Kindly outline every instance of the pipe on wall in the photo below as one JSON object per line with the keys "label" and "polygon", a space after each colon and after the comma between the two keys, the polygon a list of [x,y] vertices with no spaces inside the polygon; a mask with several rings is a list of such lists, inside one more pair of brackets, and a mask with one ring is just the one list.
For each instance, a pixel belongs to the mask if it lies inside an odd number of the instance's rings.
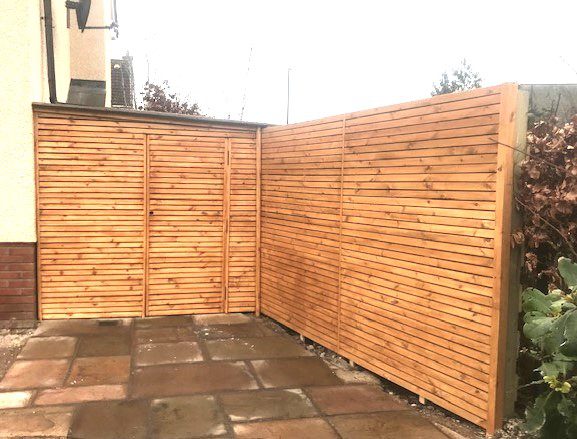
{"label": "pipe on wall", "polygon": [[56,80],[53,35],[53,30],[52,9],[51,0],[43,0],[44,14],[45,37],[46,47],[47,69],[49,92],[49,98],[51,103],[57,103]]}

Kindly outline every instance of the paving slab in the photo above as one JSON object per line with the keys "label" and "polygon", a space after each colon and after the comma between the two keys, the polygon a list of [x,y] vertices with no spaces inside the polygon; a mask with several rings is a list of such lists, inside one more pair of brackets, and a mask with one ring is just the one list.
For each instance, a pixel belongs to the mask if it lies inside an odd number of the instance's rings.
{"label": "paving slab", "polygon": [[199,363],[156,366],[138,368],[134,370],[132,385],[132,397],[138,398],[145,397],[174,396],[228,390],[250,390],[259,387],[244,362],[203,362]]}
{"label": "paving slab", "polygon": [[430,422],[413,411],[392,411],[373,414],[353,415],[343,415],[331,417],[330,421],[336,429],[343,439],[372,439],[376,438],[387,439],[397,439],[401,438],[420,439],[447,439],[447,436],[442,433]]}
{"label": "paving slab", "polygon": [[46,359],[71,357],[74,353],[77,341],[75,337],[63,337],[34,337],[30,338],[18,356],[18,359]]}
{"label": "paving slab", "polygon": [[130,331],[131,323],[131,319],[97,320],[99,319],[72,319],[68,320],[53,320],[43,321],[34,332],[34,336],[61,336],[96,335],[112,335],[125,334]]}
{"label": "paving slab", "polygon": [[256,372],[258,377],[264,386],[268,388],[279,387],[299,387],[315,385],[337,385],[342,383],[339,379],[323,361],[315,357],[304,357],[300,358],[257,360],[251,362]]}
{"label": "paving slab", "polygon": [[233,360],[256,359],[279,358],[306,356],[314,355],[287,337],[277,336],[272,337],[265,337],[234,339],[218,340],[206,341],[205,344],[212,360]]}
{"label": "paving slab", "polygon": [[409,410],[410,407],[395,400],[392,396],[387,394],[378,386],[362,385],[344,385],[342,386],[332,386],[314,387],[306,389],[308,394],[319,409],[324,413],[329,415],[363,413],[367,413],[381,411],[388,411]]}
{"label": "paving slab", "polygon": [[176,327],[194,325],[194,317],[189,315],[181,315],[179,316],[171,316],[153,317],[141,318],[135,319],[135,327],[139,329],[145,329],[165,327]]}
{"label": "paving slab", "polygon": [[111,356],[109,357],[83,357],[77,358],[73,361],[69,377],[66,382],[66,386],[79,386],[109,384],[122,384],[127,382],[130,374],[130,356]]}
{"label": "paving slab", "polygon": [[121,333],[123,334],[107,335],[88,335],[80,336],[77,356],[81,357],[94,356],[110,356],[129,355],[131,347],[131,339],[129,333]]}
{"label": "paving slab", "polygon": [[69,437],[76,439],[143,439],[147,437],[147,421],[149,409],[149,401],[112,401],[89,403],[78,406],[71,428]]}
{"label": "paving slab", "polygon": [[221,395],[220,399],[225,412],[232,421],[252,421],[264,419],[283,418],[294,418],[309,417],[317,415],[317,412],[310,401],[301,389],[288,389],[284,390],[263,390],[231,393]]}
{"label": "paving slab", "polygon": [[152,400],[151,409],[151,437],[161,439],[186,439],[196,437],[216,436],[227,433],[224,423],[224,417],[218,407],[214,396],[208,395],[190,396],[158,399]]}
{"label": "paving slab", "polygon": [[0,392],[0,409],[4,409],[13,408],[23,407],[27,406],[32,396],[32,391],[15,391],[13,392]]}
{"label": "paving slab", "polygon": [[50,437],[67,437],[68,432],[71,424],[73,412],[72,409],[65,407],[52,407],[50,408],[28,408],[12,410],[4,410],[0,412],[0,437],[5,438],[27,438]]}
{"label": "paving slab", "polygon": [[44,360],[18,360],[14,362],[0,383],[0,389],[5,390],[11,390],[31,388],[43,388],[61,386],[64,381],[69,365],[69,360],[65,359],[48,359]]}
{"label": "paving slab", "polygon": [[60,405],[92,401],[113,400],[118,400],[125,399],[127,394],[125,385],[96,385],[92,386],[69,387],[54,389],[49,389],[41,391],[35,399],[34,404],[39,406],[44,405]]}
{"label": "paving slab", "polygon": [[137,366],[146,366],[168,364],[197,362],[203,360],[202,352],[197,342],[178,342],[176,343],[161,343],[137,345],[135,356],[135,362]]}
{"label": "paving slab", "polygon": [[273,330],[260,323],[253,322],[249,323],[230,324],[228,325],[219,324],[201,327],[197,330],[198,338],[206,340],[226,339],[235,338],[245,338],[271,336],[277,335]]}
{"label": "paving slab", "polygon": [[200,327],[208,326],[213,325],[221,325],[223,324],[228,325],[248,323],[254,320],[252,317],[241,313],[236,314],[204,314],[195,316],[195,324]]}
{"label": "paving slab", "polygon": [[301,419],[247,423],[234,425],[234,431],[237,438],[287,439],[291,438],[306,439],[337,439],[338,437],[328,423],[322,419],[314,418],[312,419]]}
{"label": "paving slab", "polygon": [[138,329],[135,331],[136,343],[139,344],[164,343],[171,343],[185,341],[196,341],[197,338],[193,327],[189,326],[182,327],[164,327],[156,328]]}

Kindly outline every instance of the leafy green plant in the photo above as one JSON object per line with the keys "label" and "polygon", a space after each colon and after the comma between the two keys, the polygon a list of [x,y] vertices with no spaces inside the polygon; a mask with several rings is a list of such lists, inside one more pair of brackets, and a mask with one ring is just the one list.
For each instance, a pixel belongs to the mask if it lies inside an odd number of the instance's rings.
{"label": "leafy green plant", "polygon": [[561,257],[558,261],[558,271],[565,284],[566,290],[556,289],[546,294],[534,288],[527,288],[522,295],[524,318],[523,333],[532,342],[532,354],[542,363],[537,369],[542,378],[529,384],[543,386],[543,391],[536,399],[533,405],[526,410],[526,430],[530,432],[538,432],[542,438],[568,439],[577,437],[577,265],[567,258]]}

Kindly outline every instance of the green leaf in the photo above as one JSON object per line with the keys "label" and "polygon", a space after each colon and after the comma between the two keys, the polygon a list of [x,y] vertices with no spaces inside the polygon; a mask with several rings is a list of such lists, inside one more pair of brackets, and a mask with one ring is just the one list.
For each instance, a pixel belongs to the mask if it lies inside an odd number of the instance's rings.
{"label": "green leaf", "polygon": [[541,366],[536,370],[540,371],[541,375],[545,377],[546,376],[552,376],[557,377],[564,369],[563,364],[559,362],[551,361],[553,362],[548,362],[541,364]]}
{"label": "green leaf", "polygon": [[567,316],[565,324],[565,328],[564,335],[567,341],[577,341],[577,312],[571,311],[566,314]]}
{"label": "green leaf", "polygon": [[523,328],[523,332],[526,337],[534,341],[540,339],[549,333],[552,327],[555,318],[551,317],[543,317],[536,313],[534,314],[527,314],[525,317],[526,322]]}
{"label": "green leaf", "polygon": [[549,314],[551,311],[551,301],[547,297],[547,296],[537,289],[533,288],[528,288],[522,293],[523,311],[526,312],[530,312],[534,311],[539,312],[545,314]]}
{"label": "green leaf", "polygon": [[552,313],[555,315],[561,314],[564,304],[568,302],[567,301],[566,302],[565,297],[557,294],[550,293],[547,297],[548,297],[551,302],[550,308]]}
{"label": "green leaf", "polygon": [[560,352],[569,357],[577,356],[577,311],[571,311],[564,315],[566,316],[564,331],[564,337],[566,341],[561,344],[560,348]]}
{"label": "green leaf", "polygon": [[560,257],[558,261],[558,268],[559,272],[570,289],[574,290],[577,286],[577,264],[573,263],[570,259],[564,257]]}
{"label": "green leaf", "polygon": [[535,402],[533,406],[526,409],[526,421],[524,427],[527,432],[533,433],[541,429],[545,423],[546,419],[546,415],[545,408],[548,400],[550,396],[553,392],[549,392],[548,394],[543,394],[536,398]]}
{"label": "green leaf", "polygon": [[560,352],[565,355],[571,357],[577,357],[577,341],[570,341],[572,342],[567,341],[560,346]]}
{"label": "green leaf", "polygon": [[568,315],[564,314],[559,317],[554,317],[548,333],[542,338],[541,343],[541,347],[544,353],[548,355],[553,355],[558,352],[559,352],[560,346],[564,343],[565,339],[564,332],[565,334],[565,325]]}
{"label": "green leaf", "polygon": [[557,406],[558,410],[562,416],[566,417],[570,419],[573,416],[576,409],[575,403],[565,396],[564,395],[562,399]]}
{"label": "green leaf", "polygon": [[555,353],[553,357],[552,361],[544,362],[538,369],[542,374],[542,376],[551,376],[558,377],[559,375],[566,376],[577,364],[577,357],[574,358],[566,356],[561,353]]}

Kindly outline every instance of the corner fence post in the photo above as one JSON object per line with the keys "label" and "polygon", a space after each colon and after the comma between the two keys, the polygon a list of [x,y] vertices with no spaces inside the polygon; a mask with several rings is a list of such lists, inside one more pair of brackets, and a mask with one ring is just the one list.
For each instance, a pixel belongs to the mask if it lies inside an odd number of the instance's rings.
{"label": "corner fence post", "polygon": [[494,268],[491,333],[490,341],[489,398],[486,430],[488,435],[492,435],[502,425],[504,413],[506,348],[507,334],[508,299],[511,247],[511,224],[513,201],[514,167],[514,150],[517,140],[517,109],[519,92],[517,84],[506,84],[501,87],[499,130],[497,145],[496,196],[495,215]]}

